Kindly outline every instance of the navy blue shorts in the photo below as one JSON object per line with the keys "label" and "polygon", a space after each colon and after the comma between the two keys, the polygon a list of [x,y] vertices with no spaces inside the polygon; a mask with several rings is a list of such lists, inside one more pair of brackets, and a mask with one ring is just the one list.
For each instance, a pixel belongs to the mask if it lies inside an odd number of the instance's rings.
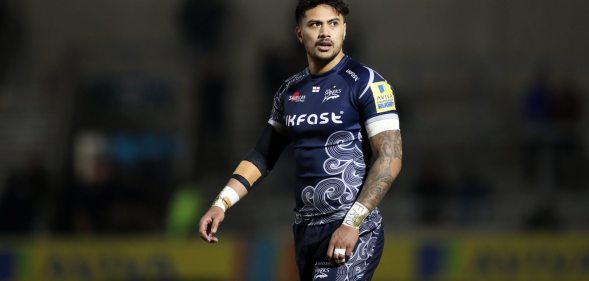
{"label": "navy blue shorts", "polygon": [[360,227],[360,234],[358,242],[353,251],[351,259],[344,264],[340,265],[332,264],[327,258],[327,250],[332,233],[341,225],[342,221],[335,221],[327,224],[310,226],[306,224],[305,220],[293,225],[296,259],[299,272],[300,280],[305,281],[314,280],[337,281],[368,280],[370,281],[380,260],[384,246],[384,232],[382,218],[378,209],[375,209],[365,220]]}

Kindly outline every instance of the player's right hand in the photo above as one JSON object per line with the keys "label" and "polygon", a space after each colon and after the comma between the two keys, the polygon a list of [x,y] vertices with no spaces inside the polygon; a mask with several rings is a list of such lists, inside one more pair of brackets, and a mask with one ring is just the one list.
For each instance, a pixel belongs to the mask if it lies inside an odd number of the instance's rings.
{"label": "player's right hand", "polygon": [[215,236],[217,232],[218,228],[220,224],[224,219],[225,213],[220,207],[212,206],[203,216],[200,221],[199,226],[199,231],[201,238],[207,242],[212,243],[216,243],[220,240]]}

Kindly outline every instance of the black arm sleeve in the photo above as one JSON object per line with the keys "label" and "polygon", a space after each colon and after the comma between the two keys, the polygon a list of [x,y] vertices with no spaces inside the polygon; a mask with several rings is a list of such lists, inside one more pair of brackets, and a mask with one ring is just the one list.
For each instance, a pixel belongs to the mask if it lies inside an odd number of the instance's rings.
{"label": "black arm sleeve", "polygon": [[268,172],[272,170],[280,155],[290,141],[288,138],[275,131],[273,127],[269,124],[267,124],[259,138],[254,149],[246,156],[245,160],[246,160],[252,163],[259,169],[262,174],[262,178],[266,176]]}

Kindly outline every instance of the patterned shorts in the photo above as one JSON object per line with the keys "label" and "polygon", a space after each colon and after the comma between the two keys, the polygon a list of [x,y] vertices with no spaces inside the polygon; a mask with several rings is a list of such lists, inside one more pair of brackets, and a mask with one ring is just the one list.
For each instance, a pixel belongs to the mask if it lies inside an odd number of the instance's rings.
{"label": "patterned shorts", "polygon": [[377,208],[365,219],[360,228],[360,234],[358,242],[355,247],[351,259],[344,264],[340,265],[334,265],[326,258],[327,250],[332,233],[341,225],[341,220],[321,225],[308,226],[304,220],[293,225],[297,266],[299,271],[300,280],[305,281],[314,280],[337,281],[371,280],[381,257],[384,245],[384,234],[382,218]]}

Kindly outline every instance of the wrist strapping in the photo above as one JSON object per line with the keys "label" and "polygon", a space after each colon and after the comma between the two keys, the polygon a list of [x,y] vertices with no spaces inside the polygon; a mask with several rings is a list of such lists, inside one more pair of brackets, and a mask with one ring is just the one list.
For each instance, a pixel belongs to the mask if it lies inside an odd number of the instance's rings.
{"label": "wrist strapping", "polygon": [[370,213],[369,209],[365,206],[358,202],[355,202],[351,208],[347,213],[344,219],[343,224],[358,229],[364,220],[369,214]]}
{"label": "wrist strapping", "polygon": [[216,206],[222,209],[224,212],[233,205],[238,202],[240,198],[236,191],[232,188],[228,186],[226,186],[219,194],[215,199],[212,205],[212,206]]}

